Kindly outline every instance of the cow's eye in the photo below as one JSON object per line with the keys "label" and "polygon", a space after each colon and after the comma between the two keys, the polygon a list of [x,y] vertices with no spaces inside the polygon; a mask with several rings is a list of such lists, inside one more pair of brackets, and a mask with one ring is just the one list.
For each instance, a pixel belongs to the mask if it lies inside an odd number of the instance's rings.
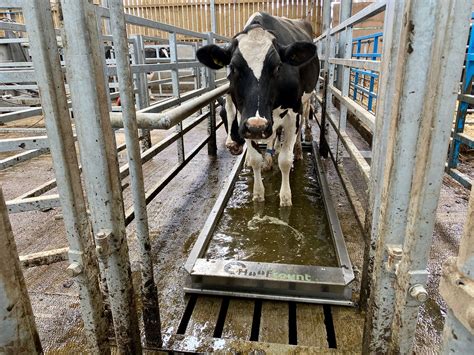
{"label": "cow's eye", "polygon": [[279,66],[276,66],[273,72],[273,75],[276,76],[279,74],[281,67],[281,65],[277,65]]}

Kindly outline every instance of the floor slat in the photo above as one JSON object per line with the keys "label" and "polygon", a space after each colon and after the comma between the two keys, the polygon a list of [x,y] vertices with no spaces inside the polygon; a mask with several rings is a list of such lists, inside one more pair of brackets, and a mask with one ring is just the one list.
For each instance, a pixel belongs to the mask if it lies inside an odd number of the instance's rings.
{"label": "floor slat", "polygon": [[320,348],[328,348],[327,335],[324,320],[324,314],[322,305],[304,304],[299,303],[296,305],[297,319],[297,337],[298,345],[309,346],[314,346]]}
{"label": "floor slat", "polygon": [[288,344],[289,337],[288,310],[288,303],[284,302],[280,302],[262,301],[262,307],[259,337],[259,341],[273,343]]}
{"label": "floor slat", "polygon": [[250,339],[255,301],[242,299],[230,299],[222,335],[222,338],[248,340]]}
{"label": "floor slat", "polygon": [[192,314],[188,324],[186,328],[185,334],[194,336],[199,337],[212,337],[213,335],[216,324],[222,301],[222,299],[217,297],[198,297]]}
{"label": "floor slat", "polygon": [[362,345],[364,321],[363,315],[357,310],[353,308],[332,306],[331,309],[338,350],[345,350],[362,351]]}

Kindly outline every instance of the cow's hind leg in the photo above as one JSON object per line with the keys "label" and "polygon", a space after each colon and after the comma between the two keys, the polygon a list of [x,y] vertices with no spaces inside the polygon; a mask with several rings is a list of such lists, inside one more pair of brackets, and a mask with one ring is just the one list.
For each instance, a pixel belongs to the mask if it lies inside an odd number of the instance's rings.
{"label": "cow's hind leg", "polygon": [[264,201],[264,187],[262,179],[261,172],[264,162],[263,158],[259,151],[255,149],[252,145],[252,140],[246,140],[247,146],[247,151],[246,164],[253,169],[254,176],[253,199],[255,201],[261,202]]}
{"label": "cow's hind leg", "polygon": [[295,132],[296,122],[296,113],[290,111],[284,119],[282,146],[278,158],[279,167],[282,175],[282,182],[280,192],[280,206],[292,206],[292,198],[289,179],[290,172],[293,162],[293,151],[298,133]]}

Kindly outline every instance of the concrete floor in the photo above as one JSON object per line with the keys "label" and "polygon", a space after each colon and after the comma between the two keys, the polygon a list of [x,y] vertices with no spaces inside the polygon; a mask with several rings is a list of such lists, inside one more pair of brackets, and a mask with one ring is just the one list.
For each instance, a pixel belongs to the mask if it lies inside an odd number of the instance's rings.
{"label": "concrete floor", "polygon": [[[235,160],[224,148],[225,133],[222,127],[218,133],[218,158],[209,157],[205,148],[148,207],[150,226],[152,233],[152,252],[155,264],[155,275],[158,286],[164,333],[174,333],[185,305],[185,299],[182,289],[186,276],[183,265],[192,246],[214,203],[220,189]],[[65,272],[67,261],[56,264],[28,269],[24,273],[43,347],[47,353],[63,353],[84,348],[85,341],[83,333],[76,286]],[[428,288],[430,299],[421,309],[415,347],[415,353],[436,353],[439,347],[446,306],[437,291],[442,264],[448,257],[456,255],[468,205],[468,192],[450,178],[445,176],[438,209],[429,266],[430,274]],[[43,212],[38,211],[9,215],[20,255],[67,246],[63,223],[59,217],[61,212],[59,208]],[[0,172],[0,182],[6,199],[12,199],[54,177],[50,155],[44,155]],[[328,164],[328,180],[334,183],[331,187],[357,277],[354,287],[357,294],[363,259],[363,239],[347,199],[332,164]],[[158,180],[176,163],[176,147],[173,145],[144,166],[146,188]],[[128,228],[128,239],[135,285],[138,281],[137,249],[133,222]],[[204,122],[185,138],[186,150],[190,149],[205,136],[208,127]],[[153,139],[154,144],[164,137],[168,132],[154,132]],[[124,193],[126,208],[131,205],[129,188]],[[122,152],[120,158],[122,164],[126,158],[126,153]],[[363,194],[364,186],[359,186],[359,194]],[[124,137],[119,133],[116,140],[121,141]],[[6,134],[0,134],[0,138],[5,138]]]}

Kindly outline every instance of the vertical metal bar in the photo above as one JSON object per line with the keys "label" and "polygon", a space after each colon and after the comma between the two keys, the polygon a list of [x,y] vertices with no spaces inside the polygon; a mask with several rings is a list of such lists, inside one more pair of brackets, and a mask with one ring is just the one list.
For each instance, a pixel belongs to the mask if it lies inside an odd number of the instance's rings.
{"label": "vertical metal bar", "polygon": [[[341,51],[339,55],[346,59],[350,59],[352,54],[352,26],[346,28],[342,37],[344,39],[344,43],[339,43],[339,47]],[[341,80],[340,84],[342,89],[341,93],[343,97],[347,97],[349,94],[350,67],[343,66],[345,67],[340,68]],[[345,133],[347,124],[347,108],[344,104],[340,103],[339,111],[340,111],[338,126],[338,130]],[[342,144],[338,138],[336,146],[336,162],[342,162],[343,153],[342,148]]]}
{"label": "vertical metal bar", "polygon": [[[371,111],[372,111],[373,99],[374,81],[374,77],[372,76],[370,76],[369,92],[368,105],[368,110]],[[378,36],[374,36],[373,54],[376,54],[378,50]],[[371,58],[373,59],[371,60],[375,60],[378,58],[375,56]]]}
{"label": "vertical metal bar", "polygon": [[[174,64],[178,63],[177,40],[176,33],[172,32],[169,35],[170,57],[170,63]],[[178,98],[180,97],[179,78],[179,71],[176,67],[171,70],[172,88],[172,93],[174,97]],[[182,136],[177,140],[178,158],[179,164],[183,164],[185,157],[184,143],[184,139]],[[176,127],[176,132],[182,132],[182,123],[179,123]]]}
{"label": "vertical metal bar", "polygon": [[145,339],[148,346],[161,346],[161,327],[158,300],[158,294],[153,274],[153,264],[150,253],[151,247],[149,236],[149,231],[141,157],[138,136],[138,126],[137,126],[132,75],[129,63],[129,55],[126,24],[123,3],[118,1],[112,1],[110,5],[110,16],[115,19],[111,23],[111,27],[116,54],[117,68],[122,104],[122,113],[131,181],[136,225],[136,233],[140,248],[141,285]]}
{"label": "vertical metal bar", "polygon": [[[216,110],[215,99],[209,105],[210,114],[208,120],[208,132],[210,139],[208,145],[208,154],[213,156],[217,155],[216,130]],[[214,70],[207,68],[208,86],[210,89],[214,89],[216,87],[215,80],[216,75]],[[214,44],[214,39],[212,33],[208,34],[207,44]]]}
{"label": "vertical metal bar", "polygon": [[115,142],[107,106],[102,64],[99,51],[99,41],[94,6],[86,0],[61,0],[64,22],[64,44],[67,64],[67,77],[70,87],[78,141],[81,153],[82,167],[94,230],[96,234],[96,242],[107,265],[107,283],[110,292],[109,296],[118,350],[125,353],[141,353],[141,346],[133,287],[130,281],[131,273],[125,229],[123,201]]}
{"label": "vertical metal bar", "polygon": [[[357,87],[359,79],[359,72],[357,69],[355,72],[354,79],[353,97],[353,101],[357,99]],[[356,54],[360,54],[361,48],[361,40],[359,40],[357,41]]]}
{"label": "vertical metal bar", "polygon": [[36,79],[41,93],[41,100],[56,179],[58,188],[69,247],[69,259],[72,265],[83,270],[79,273],[73,272],[75,280],[78,284],[82,316],[87,340],[92,352],[103,353],[109,353],[108,336],[108,320],[104,315],[104,306],[98,282],[99,276],[94,250],[92,232],[87,213],[78,164],[63,78],[49,0],[42,0],[34,3],[29,2],[23,6],[23,12],[30,42],[30,52],[34,63]]}
{"label": "vertical metal bar", "polygon": [[387,146],[382,184],[382,201],[377,225],[372,226],[377,237],[372,294],[367,315],[365,342],[368,352],[397,353],[410,353],[415,332],[419,306],[428,297],[424,286],[428,274],[426,270],[435,218],[444,169],[444,160],[438,157],[446,156],[450,134],[451,121],[445,118],[451,116],[455,107],[457,90],[463,62],[470,6],[468,2],[452,0],[437,0],[430,2],[414,1],[408,2],[403,9],[404,22],[401,29],[398,60],[395,68],[396,80],[389,84],[395,88],[397,95],[391,98],[393,105],[389,115],[385,117],[390,122],[387,133]]}
{"label": "vertical metal bar", "polygon": [[[137,106],[139,110],[146,108],[150,105],[149,100],[148,93],[149,95],[147,76],[145,72],[141,72],[135,74],[136,81],[138,90],[137,97]],[[145,50],[143,37],[144,36],[140,35],[133,36],[134,42],[134,56],[136,64],[145,64]],[[150,148],[152,144],[150,130],[146,129],[140,129],[140,133],[143,138],[141,142],[141,146],[142,152]]]}
{"label": "vertical metal bar", "polygon": [[[99,41],[100,44],[101,58],[103,65],[103,71],[104,79],[106,84],[106,88],[107,102],[109,111],[112,111],[112,104],[110,96],[109,79],[109,77],[107,73],[106,52],[106,48],[105,43],[102,37],[102,30],[103,28],[102,23],[102,19],[101,17],[97,15],[97,28],[99,35],[100,40]],[[107,19],[103,19],[106,21],[109,21],[108,17]],[[108,26],[108,30],[110,34],[110,29]]]}
{"label": "vertical metal bar", "polygon": [[0,353],[11,354],[23,353],[42,354],[43,352],[39,336],[37,331],[34,317],[24,279],[11,226],[8,216],[8,212],[1,187],[0,188],[0,315],[1,323],[0,330]]}
{"label": "vertical metal bar", "polygon": [[216,22],[215,5],[215,0],[210,0],[210,6],[211,24],[211,31],[212,33],[216,33]]}
{"label": "vertical metal bar", "polygon": [[[341,23],[347,19],[351,16],[352,4],[352,0],[342,0],[340,5],[339,14],[339,23]],[[344,55],[347,51],[346,46],[347,48],[347,38],[346,40],[347,32],[347,28],[344,32],[340,32],[339,37],[338,49],[339,57],[348,58]],[[346,67],[338,66],[337,71],[337,78],[336,87],[342,91],[343,73]],[[352,30],[352,25],[351,28]]]}

